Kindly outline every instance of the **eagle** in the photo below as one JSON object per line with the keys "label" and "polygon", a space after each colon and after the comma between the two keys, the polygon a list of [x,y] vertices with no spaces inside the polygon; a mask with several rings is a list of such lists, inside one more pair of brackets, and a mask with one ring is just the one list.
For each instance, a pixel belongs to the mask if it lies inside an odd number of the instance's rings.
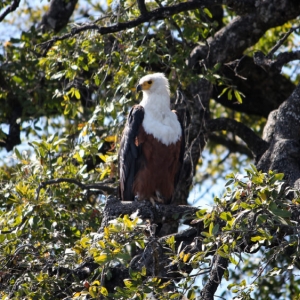
{"label": "eagle", "polygon": [[170,204],[174,191],[179,178],[179,173],[182,165],[184,150],[184,137],[183,128],[176,111],[170,109],[170,95],[169,82],[163,73],[157,73],[144,76],[140,79],[136,89],[143,92],[143,98],[139,105],[134,105],[130,111],[120,143],[119,158],[119,195],[122,201],[145,200],[149,200],[153,204],[157,203]]}

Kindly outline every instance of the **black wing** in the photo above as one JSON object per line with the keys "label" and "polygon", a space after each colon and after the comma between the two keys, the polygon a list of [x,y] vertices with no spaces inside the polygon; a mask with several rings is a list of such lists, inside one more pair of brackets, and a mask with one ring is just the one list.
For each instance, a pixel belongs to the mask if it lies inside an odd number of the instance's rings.
{"label": "black wing", "polygon": [[176,188],[180,178],[180,174],[183,167],[184,158],[185,148],[185,133],[183,124],[182,119],[178,112],[175,110],[172,111],[176,114],[176,115],[181,127],[181,133],[182,131],[181,139],[180,152],[179,157],[180,167],[175,177],[175,178],[174,186],[176,190]]}
{"label": "black wing", "polygon": [[140,151],[139,147],[136,146],[135,141],[138,134],[139,129],[142,124],[144,116],[144,108],[139,105],[135,105],[131,110],[128,117],[123,134],[120,145],[119,156],[119,175],[120,179],[119,190],[119,195],[123,201],[130,200],[134,200],[134,196],[132,189],[133,184],[136,171],[136,167],[137,161]]}

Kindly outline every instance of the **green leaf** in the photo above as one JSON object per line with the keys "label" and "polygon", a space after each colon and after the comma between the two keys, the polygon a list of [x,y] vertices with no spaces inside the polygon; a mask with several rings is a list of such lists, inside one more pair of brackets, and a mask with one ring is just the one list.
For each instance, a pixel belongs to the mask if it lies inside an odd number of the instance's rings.
{"label": "green leaf", "polygon": [[78,101],[81,97],[80,93],[78,89],[75,89],[75,96],[77,100],[78,98]]}
{"label": "green leaf", "polygon": [[59,71],[61,72],[57,72],[57,73],[52,75],[50,78],[50,80],[54,80],[59,79],[65,76],[66,72],[67,71]]}
{"label": "green leaf", "polygon": [[213,227],[212,232],[212,234],[215,235],[219,232],[219,224],[217,224]]}
{"label": "green leaf", "polygon": [[17,148],[15,146],[14,150],[15,154],[19,160],[22,160],[23,159],[22,156]]}
{"label": "green leaf", "polygon": [[228,221],[232,220],[232,216],[230,212],[223,212],[220,214],[220,218],[226,221]]}
{"label": "green leaf", "polygon": [[23,80],[22,78],[15,75],[15,76],[12,77],[13,81],[14,81],[19,84],[20,84],[24,81]]}
{"label": "green leaf", "polygon": [[178,293],[173,293],[170,297],[170,299],[180,299],[182,296],[182,294]]}
{"label": "green leaf", "polygon": [[108,292],[106,288],[102,286],[100,289],[100,293],[104,296],[108,296]]}
{"label": "green leaf", "polygon": [[278,174],[274,174],[275,181],[276,180],[278,180],[279,181],[283,179],[284,177],[284,173],[276,173]]}
{"label": "green leaf", "polygon": [[234,264],[234,265],[238,265],[238,262],[233,258],[235,257],[229,256],[229,258],[230,262]]}
{"label": "green leaf", "polygon": [[210,11],[206,8],[204,8],[203,11],[208,17],[209,15],[209,18],[212,18],[213,16]]}
{"label": "green leaf", "polygon": [[108,255],[106,254],[102,254],[98,256],[95,256],[94,258],[96,263],[101,263],[99,264],[104,263],[108,260]]}
{"label": "green leaf", "polygon": [[231,88],[228,92],[227,96],[228,98],[228,100],[232,100],[232,91]]}
{"label": "green leaf", "polygon": [[242,103],[242,98],[240,92],[236,90],[234,90],[234,94],[236,98],[239,103]]}
{"label": "green leaf", "polygon": [[209,234],[212,235],[212,232],[214,227],[214,223],[212,221],[209,226]]}
{"label": "green leaf", "polygon": [[255,242],[262,241],[263,241],[267,238],[260,236],[253,236],[255,237],[251,237],[251,241]]}
{"label": "green leaf", "polygon": [[291,216],[291,212],[286,210],[281,209],[280,210],[277,206],[273,201],[269,206],[269,210],[275,215],[279,217],[286,218],[292,217]]}
{"label": "green leaf", "polygon": [[225,187],[226,187],[232,184],[233,182],[234,184],[234,179],[231,179],[227,181],[225,185]]}
{"label": "green leaf", "polygon": [[124,283],[127,288],[131,288],[133,285],[131,280],[126,279],[122,281],[124,282]]}
{"label": "green leaf", "polygon": [[202,219],[205,215],[207,211],[207,209],[202,209],[196,212],[196,216],[198,219]]}

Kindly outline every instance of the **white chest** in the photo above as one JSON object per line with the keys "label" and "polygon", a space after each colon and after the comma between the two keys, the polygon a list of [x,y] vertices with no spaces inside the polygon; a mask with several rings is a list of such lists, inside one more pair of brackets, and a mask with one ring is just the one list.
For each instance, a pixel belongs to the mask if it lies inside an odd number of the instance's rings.
{"label": "white chest", "polygon": [[175,143],[180,139],[182,134],[181,127],[176,115],[171,110],[164,112],[155,112],[155,113],[145,110],[145,113],[143,122],[143,126],[146,133],[151,134],[160,141],[165,144],[168,145]]}

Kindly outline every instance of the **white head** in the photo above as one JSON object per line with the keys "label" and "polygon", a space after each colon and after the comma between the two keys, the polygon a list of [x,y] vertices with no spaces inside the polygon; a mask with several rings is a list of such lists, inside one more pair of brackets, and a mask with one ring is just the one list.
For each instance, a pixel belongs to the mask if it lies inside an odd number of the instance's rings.
{"label": "white head", "polygon": [[139,80],[139,83],[137,87],[137,91],[143,91],[143,95],[147,97],[151,97],[150,96],[155,94],[166,99],[168,99],[168,106],[170,103],[170,96],[169,83],[167,79],[163,73],[153,73],[155,74],[150,74],[143,77]]}
{"label": "white head", "polygon": [[146,133],[151,134],[160,141],[165,144],[168,145],[175,143],[180,139],[182,133],[180,124],[175,114],[170,110],[170,93],[168,81],[164,74],[160,73],[147,75],[141,78],[137,87],[137,91],[143,91],[143,99],[140,104],[144,109],[145,114],[143,121],[143,126]]}

